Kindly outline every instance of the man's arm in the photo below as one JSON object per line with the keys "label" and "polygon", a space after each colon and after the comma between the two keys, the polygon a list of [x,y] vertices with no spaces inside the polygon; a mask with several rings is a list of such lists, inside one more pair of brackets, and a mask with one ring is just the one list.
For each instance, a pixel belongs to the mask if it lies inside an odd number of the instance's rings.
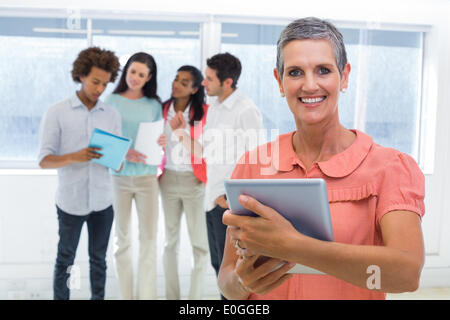
{"label": "man's arm", "polygon": [[40,137],[40,149],[38,158],[39,166],[44,169],[53,169],[63,167],[70,164],[75,163],[88,161],[94,158],[99,158],[103,155],[95,152],[101,149],[99,148],[85,148],[79,151],[62,155],[57,155],[60,145],[61,129],[58,120],[58,109],[50,108],[43,118],[41,126]]}
{"label": "man's arm", "polygon": [[76,152],[63,155],[47,155],[40,161],[39,166],[44,169],[53,169],[63,167],[73,163],[78,163],[85,162],[89,161],[93,159],[97,159],[103,156],[95,151],[102,150],[99,148],[90,148],[88,147]]}

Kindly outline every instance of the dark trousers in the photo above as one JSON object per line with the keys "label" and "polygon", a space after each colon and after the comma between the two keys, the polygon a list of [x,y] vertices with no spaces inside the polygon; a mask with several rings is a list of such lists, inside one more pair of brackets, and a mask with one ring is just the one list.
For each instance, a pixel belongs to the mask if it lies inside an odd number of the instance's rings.
{"label": "dark trousers", "polygon": [[86,222],[88,230],[88,247],[90,271],[91,300],[100,300],[104,299],[106,276],[106,254],[114,215],[112,206],[110,206],[103,210],[91,213],[85,216],[79,216],[68,214],[57,207],[58,220],[59,224],[59,238],[57,255],[54,273],[53,287],[55,300],[68,300],[70,297],[70,271],[73,266],[83,224]]}
{"label": "dark trousers", "polygon": [[[227,209],[225,209],[217,205],[217,206],[210,211],[206,212],[207,222],[208,240],[210,252],[211,263],[216,273],[216,277],[218,275],[222,261],[224,251],[226,236],[226,232],[227,226],[222,223],[222,217],[224,213]],[[222,295],[221,297],[224,301],[225,298]]]}

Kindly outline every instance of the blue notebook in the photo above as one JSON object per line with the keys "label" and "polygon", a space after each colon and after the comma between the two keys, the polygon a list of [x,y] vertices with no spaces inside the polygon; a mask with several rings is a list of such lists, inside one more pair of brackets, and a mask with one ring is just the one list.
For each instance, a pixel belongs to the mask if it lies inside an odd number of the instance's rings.
{"label": "blue notebook", "polygon": [[115,170],[119,170],[124,159],[131,145],[131,139],[115,135],[105,131],[95,128],[93,132],[90,140],[89,147],[97,147],[103,149],[97,152],[103,155],[103,157],[96,159],[92,159],[91,161]]}

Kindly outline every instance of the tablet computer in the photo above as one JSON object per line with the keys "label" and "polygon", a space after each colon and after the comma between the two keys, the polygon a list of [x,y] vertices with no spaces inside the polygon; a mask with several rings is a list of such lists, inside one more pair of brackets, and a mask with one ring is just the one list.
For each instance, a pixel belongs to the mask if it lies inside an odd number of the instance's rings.
{"label": "tablet computer", "polygon": [[[272,208],[282,215],[293,225],[295,229],[303,234],[320,240],[329,241],[334,241],[326,185],[324,179],[232,179],[224,182],[228,203],[233,214],[242,215],[257,216],[256,214],[244,208],[240,203],[238,199],[239,195],[244,194],[254,198],[263,204]],[[318,271],[305,266],[297,265],[288,272],[293,273],[322,273]]]}

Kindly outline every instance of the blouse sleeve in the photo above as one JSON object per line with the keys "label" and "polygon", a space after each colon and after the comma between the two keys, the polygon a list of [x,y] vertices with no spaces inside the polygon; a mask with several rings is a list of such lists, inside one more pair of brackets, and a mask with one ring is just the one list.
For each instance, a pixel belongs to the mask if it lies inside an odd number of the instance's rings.
{"label": "blouse sleeve", "polygon": [[[255,156],[256,149],[245,153],[241,156],[233,170],[231,177],[231,179],[253,179],[262,178],[259,174],[261,166],[259,163],[259,159]],[[257,159],[256,161],[255,163],[255,159]]]}
{"label": "blouse sleeve", "polygon": [[240,159],[237,163],[232,173],[231,178],[232,179],[243,179],[248,178],[248,173],[245,172],[247,171],[246,169],[245,160],[247,153],[243,154]]}
{"label": "blouse sleeve", "polygon": [[403,153],[399,153],[394,156],[392,160],[387,163],[385,173],[380,185],[378,193],[378,200],[376,212],[376,218],[378,223],[386,213],[397,210],[401,210],[415,212],[421,219],[425,213],[424,196],[425,198],[424,176],[414,159],[408,155]]}

